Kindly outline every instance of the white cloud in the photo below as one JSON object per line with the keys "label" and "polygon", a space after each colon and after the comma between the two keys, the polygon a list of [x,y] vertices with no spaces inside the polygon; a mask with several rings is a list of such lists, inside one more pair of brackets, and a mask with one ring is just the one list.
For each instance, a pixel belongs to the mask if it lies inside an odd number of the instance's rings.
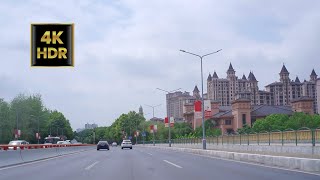
{"label": "white cloud", "polygon": [[[154,89],[158,87],[170,90],[178,88],[188,91],[192,91],[195,84],[200,85],[200,67],[199,60],[195,57],[179,52],[179,48],[203,54],[222,48],[223,52],[207,57],[204,61],[204,75],[205,81],[209,72],[217,71],[219,77],[224,77],[230,61],[232,62],[238,76],[247,75],[251,69],[259,81],[260,88],[267,84],[277,80],[283,61],[293,76],[299,75],[300,79],[308,78],[313,67],[320,74],[318,60],[320,29],[319,2],[311,0],[307,2],[277,1],[260,2],[248,0],[244,1],[229,0],[223,1],[200,0],[196,2],[184,0],[170,1],[99,1],[75,0],[71,1],[22,1],[25,3],[15,3],[8,1],[0,3],[0,22],[4,25],[0,30],[0,52],[2,56],[1,65],[0,80],[1,96],[9,100],[18,92],[40,92],[48,106],[62,111],[70,120],[73,127],[78,128],[89,122],[95,122],[101,125],[111,124],[118,115],[133,110],[138,110],[139,105],[150,104],[162,104],[156,111],[156,116],[165,117],[165,94]],[[76,62],[74,69],[29,68],[30,22],[75,22]],[[145,112],[149,113],[148,118],[153,114],[150,108],[144,107]]]}

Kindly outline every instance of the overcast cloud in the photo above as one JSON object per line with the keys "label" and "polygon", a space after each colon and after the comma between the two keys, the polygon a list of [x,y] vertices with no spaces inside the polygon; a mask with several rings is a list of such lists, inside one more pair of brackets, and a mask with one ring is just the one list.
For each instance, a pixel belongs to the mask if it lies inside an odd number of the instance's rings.
{"label": "overcast cloud", "polygon": [[[278,80],[282,64],[285,63],[292,79],[298,74],[300,80],[308,79],[312,69],[315,68],[316,73],[320,74],[319,54],[320,50],[320,0],[288,0],[278,1],[228,0],[224,1],[204,0],[147,0],[143,1],[119,0],[94,1],[84,0],[26,1],[8,1],[0,1],[0,51],[1,55],[0,78],[0,96],[9,101],[19,93],[41,93],[46,106],[63,112],[70,121],[74,129],[84,127],[84,123],[96,123],[100,126],[110,125],[120,114],[133,110],[137,110],[142,104],[147,118],[152,117],[152,109],[143,105],[148,104],[153,105],[162,104],[156,111],[155,116],[165,117],[165,94],[154,89],[158,87],[169,90],[180,88],[184,91],[192,91],[195,85],[200,85],[200,61],[194,57],[178,51],[182,49],[201,54],[223,49],[220,53],[207,57],[204,61],[204,76],[206,81],[208,74],[217,71],[219,77],[225,77],[228,66],[231,61],[236,71],[237,76],[248,75],[251,69],[254,73],[262,90],[267,84]],[[75,23],[75,68],[30,68],[30,26],[31,22],[38,23],[44,22],[61,23],[70,22]]]}

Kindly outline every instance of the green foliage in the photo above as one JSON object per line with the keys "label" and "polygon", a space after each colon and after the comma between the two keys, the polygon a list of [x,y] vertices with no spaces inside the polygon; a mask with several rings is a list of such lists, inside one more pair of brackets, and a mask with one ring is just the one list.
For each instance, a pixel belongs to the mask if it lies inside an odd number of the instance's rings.
{"label": "green foliage", "polygon": [[[215,128],[216,124],[214,120],[206,120],[205,123],[205,132],[206,136],[217,136],[221,135],[221,130],[217,128]],[[195,128],[194,135],[191,137],[202,137],[203,135],[202,126]]]}
{"label": "green foliage", "polygon": [[[21,137],[18,139],[23,139],[28,141],[31,143],[37,143],[35,136],[39,129],[42,140],[39,142],[43,142],[44,137],[48,136],[50,132],[50,128],[52,131],[52,135],[65,135],[69,139],[73,139],[73,133],[69,121],[65,118],[63,114],[57,111],[52,111],[46,108],[43,104],[41,96],[39,94],[33,95],[28,96],[23,94],[18,94],[11,102],[7,102],[0,98],[0,144],[5,144],[14,139],[14,129],[21,129]],[[54,131],[54,128],[59,128],[58,131]]]}
{"label": "green foliage", "polygon": [[[314,128],[320,127],[320,116],[318,115],[311,115],[299,112],[300,113],[296,112],[291,116],[290,117],[286,115],[280,114],[275,114],[265,117],[267,118],[257,120],[253,125],[252,130],[252,131],[257,132],[265,131],[280,130],[282,131],[287,129],[291,129],[298,130],[299,128],[306,127],[313,129]],[[244,127],[239,131],[243,131]],[[251,129],[248,126],[247,129]]]}
{"label": "green foliage", "polygon": [[244,125],[244,127],[237,130],[238,133],[241,134],[248,134],[254,132],[254,131],[250,126]]}

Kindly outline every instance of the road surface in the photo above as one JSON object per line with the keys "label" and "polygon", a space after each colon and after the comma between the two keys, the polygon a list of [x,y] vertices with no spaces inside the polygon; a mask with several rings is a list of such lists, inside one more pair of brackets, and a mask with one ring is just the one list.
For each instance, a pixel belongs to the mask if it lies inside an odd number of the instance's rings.
{"label": "road surface", "polygon": [[284,170],[237,162],[217,159],[196,155],[179,152],[167,151],[158,149],[139,147],[134,146],[132,150],[122,150],[118,147],[111,147],[110,151],[104,150],[98,151],[94,149],[88,151],[33,163],[5,168],[0,169],[0,180],[14,180],[18,179],[31,180],[69,180],[73,179],[80,180],[112,179],[117,180],[209,180],[215,179],[220,180],[234,179],[235,180],[277,180],[275,179],[284,180],[319,180],[320,176],[316,175]]}

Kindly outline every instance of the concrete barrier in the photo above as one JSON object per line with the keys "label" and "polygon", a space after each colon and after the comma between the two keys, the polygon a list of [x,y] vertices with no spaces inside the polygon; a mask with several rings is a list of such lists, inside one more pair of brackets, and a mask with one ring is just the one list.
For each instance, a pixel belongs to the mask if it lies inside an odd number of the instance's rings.
{"label": "concrete barrier", "polygon": [[37,160],[42,159],[44,159],[57,156],[59,155],[57,151],[58,151],[58,147],[53,147],[55,148],[49,148],[33,149],[21,150],[21,155],[23,162],[28,162]]}
{"label": "concrete barrier", "polygon": [[4,167],[19,164],[35,161],[50,158],[74,153],[88,150],[92,150],[95,149],[95,145],[26,145],[13,148],[16,150],[9,150],[10,146],[6,145],[0,145],[0,167]]}
{"label": "concrete barrier", "polygon": [[[320,159],[320,146],[309,146],[301,145],[297,146],[293,145],[286,145],[282,146],[276,145],[252,145],[222,144],[218,144],[207,143],[207,149],[213,150],[224,151],[230,151],[242,153],[247,153],[264,154],[273,155],[292,156],[297,157],[312,158],[316,158]],[[202,144],[200,143],[198,144],[172,144],[172,147],[186,148],[201,149],[202,149]],[[168,144],[157,144],[154,146],[161,146],[168,147]]]}
{"label": "concrete barrier", "polygon": [[5,151],[0,151],[0,167],[8,166],[9,165],[14,164],[18,164],[23,162],[21,157],[20,150],[9,150]]}
{"label": "concrete barrier", "polygon": [[275,166],[284,168],[289,169],[295,169],[308,172],[313,172],[320,173],[320,159],[302,158],[291,157],[279,156],[264,155],[258,154],[242,153],[222,151],[196,149],[186,148],[169,147],[153,146],[145,145],[141,145],[138,147],[157,148],[165,150],[171,150],[175,151],[184,152],[209,156],[227,159],[245,162],[255,163],[262,164],[270,166]]}

